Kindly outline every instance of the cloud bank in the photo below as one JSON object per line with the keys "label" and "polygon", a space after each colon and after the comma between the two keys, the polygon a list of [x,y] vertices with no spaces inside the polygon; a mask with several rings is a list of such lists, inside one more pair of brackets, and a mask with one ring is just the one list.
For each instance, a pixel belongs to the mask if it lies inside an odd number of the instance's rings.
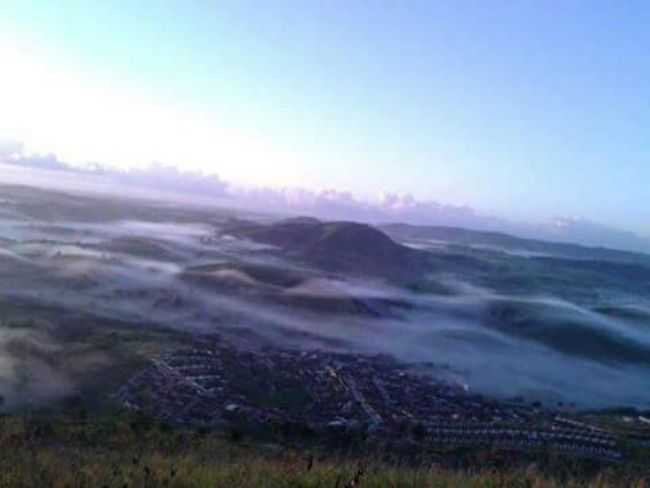
{"label": "cloud bank", "polygon": [[25,168],[67,172],[85,176],[95,176],[116,185],[116,188],[132,187],[146,190],[167,191],[178,193],[188,192],[195,196],[222,197],[226,195],[227,184],[216,175],[205,174],[200,172],[182,171],[176,166],[153,161],[147,168],[121,170],[96,163],[90,163],[82,167],[73,166],[62,161],[54,154],[29,154],[25,153],[23,144],[15,142],[0,142],[0,162],[11,165]]}
{"label": "cloud bank", "polygon": [[214,174],[184,171],[173,165],[154,163],[143,169],[119,170],[102,164],[89,164],[83,167],[73,166],[62,161],[54,154],[26,154],[23,144],[15,142],[0,142],[0,163],[36,170],[59,171],[94,179],[99,183],[110,186],[116,190],[137,189],[172,193],[190,198],[213,198],[238,208],[292,215],[304,214],[326,219],[363,221],[374,223],[401,222],[416,225],[447,226],[506,233],[524,237],[650,253],[650,239],[585,219],[560,217],[541,224],[514,222],[502,218],[485,215],[470,207],[444,204],[433,200],[419,200],[408,194],[384,193],[374,200],[361,199],[350,192],[331,189],[317,191],[297,188],[239,187],[230,184]]}

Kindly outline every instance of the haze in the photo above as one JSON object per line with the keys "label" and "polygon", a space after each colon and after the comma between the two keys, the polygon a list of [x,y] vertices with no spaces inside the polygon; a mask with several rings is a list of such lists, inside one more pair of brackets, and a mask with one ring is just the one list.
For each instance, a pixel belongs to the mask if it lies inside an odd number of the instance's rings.
{"label": "haze", "polygon": [[[175,351],[183,341],[197,341],[219,334],[239,343],[247,338],[251,344],[362,354],[384,354],[423,370],[432,377],[501,399],[522,396],[552,407],[570,402],[585,408],[628,406],[647,409],[650,404],[650,255],[512,238],[505,235],[447,228],[394,224],[375,227],[354,222],[323,222],[311,217],[291,218],[179,201],[143,199],[123,195],[52,191],[24,185],[0,185],[0,309],[0,395],[8,408],[63,400],[77,393],[96,402],[107,399],[161,351]],[[42,172],[45,179],[73,180],[71,173]]]}

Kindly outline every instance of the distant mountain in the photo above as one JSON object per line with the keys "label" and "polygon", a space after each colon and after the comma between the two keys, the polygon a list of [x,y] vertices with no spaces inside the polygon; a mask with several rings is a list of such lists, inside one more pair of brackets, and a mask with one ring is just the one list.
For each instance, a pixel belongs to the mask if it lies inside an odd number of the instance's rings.
{"label": "distant mountain", "polygon": [[280,221],[269,226],[246,221],[236,221],[227,226],[224,232],[235,236],[278,247],[285,253],[327,271],[347,272],[367,276],[383,277],[396,280],[405,280],[420,274],[428,267],[431,261],[428,253],[410,248],[394,241],[382,231],[369,225],[352,222],[324,222],[311,218],[302,217]]}
{"label": "distant mountain", "polygon": [[576,244],[553,242],[516,237],[505,233],[478,231],[455,227],[433,226],[420,226],[398,223],[381,225],[379,228],[398,241],[408,241],[429,240],[442,241],[465,246],[487,246],[512,251],[522,251],[531,253],[576,259],[584,259],[608,261],[619,263],[638,265],[650,267],[650,255],[641,253],[617,250],[601,247],[593,247]]}

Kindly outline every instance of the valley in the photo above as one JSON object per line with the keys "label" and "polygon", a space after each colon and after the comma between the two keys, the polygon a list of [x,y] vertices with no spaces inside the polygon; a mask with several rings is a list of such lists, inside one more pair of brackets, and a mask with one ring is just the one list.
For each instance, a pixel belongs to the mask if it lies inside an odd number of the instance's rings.
{"label": "valley", "polygon": [[633,408],[632,423],[650,412],[650,270],[643,255],[596,250],[579,258],[557,245],[502,240],[499,248],[480,239],[472,245],[469,231],[444,241],[439,231],[264,215],[206,206],[61,193],[20,186],[4,186],[0,230],[0,398],[3,411],[63,409],[70,405],[111,406],[146,413],[183,427],[239,428],[259,434],[287,430],[293,435],[312,433],[327,437],[350,435],[386,440],[406,432],[411,441],[436,445],[500,446],[521,451],[551,450],[577,456],[615,461],[624,456],[621,445],[646,439],[584,419],[585,413],[620,407]]}

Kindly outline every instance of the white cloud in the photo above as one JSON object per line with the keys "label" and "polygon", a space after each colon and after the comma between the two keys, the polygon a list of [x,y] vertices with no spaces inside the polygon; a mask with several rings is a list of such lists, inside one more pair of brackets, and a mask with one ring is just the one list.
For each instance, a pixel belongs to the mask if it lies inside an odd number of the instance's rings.
{"label": "white cloud", "polygon": [[189,193],[193,196],[222,197],[225,195],[227,184],[216,175],[211,175],[196,171],[183,171],[176,166],[155,162],[144,168],[124,169],[113,168],[95,163],[78,166],[69,164],[60,160],[53,154],[26,154],[23,145],[16,142],[0,142],[0,162],[5,164],[38,170],[61,171],[95,178],[104,185],[111,184],[117,189],[122,189],[126,186],[135,187],[146,190],[165,191],[176,193]]}
{"label": "white cloud", "polygon": [[14,141],[0,141],[0,160],[13,160],[22,156],[24,152],[24,144]]}
{"label": "white cloud", "polygon": [[53,154],[26,154],[22,144],[15,142],[0,142],[0,162],[41,171],[61,171],[75,175],[74,181],[87,185],[89,181],[115,191],[122,191],[125,187],[184,196],[189,199],[200,197],[219,199],[219,203],[252,210],[295,215],[304,214],[326,219],[363,221],[375,223],[400,222],[418,225],[449,226],[508,233],[524,237],[650,252],[650,241],[633,233],[616,229],[584,219],[560,218],[542,224],[513,222],[496,217],[484,215],[470,207],[449,205],[430,200],[420,200],[409,194],[383,193],[376,199],[362,199],[349,192],[333,189],[316,191],[299,188],[244,187],[229,184],[217,175],[193,171],[184,171],[173,165],[154,163],[144,168],[132,169],[117,169],[99,164],[88,164],[82,167],[69,165]]}
{"label": "white cloud", "polygon": [[183,171],[174,166],[156,162],[145,168],[111,172],[105,168],[97,169],[117,182],[137,186],[159,190],[168,190],[179,193],[188,192],[194,195],[221,197],[225,195],[227,184],[216,175],[205,174],[197,171]]}

